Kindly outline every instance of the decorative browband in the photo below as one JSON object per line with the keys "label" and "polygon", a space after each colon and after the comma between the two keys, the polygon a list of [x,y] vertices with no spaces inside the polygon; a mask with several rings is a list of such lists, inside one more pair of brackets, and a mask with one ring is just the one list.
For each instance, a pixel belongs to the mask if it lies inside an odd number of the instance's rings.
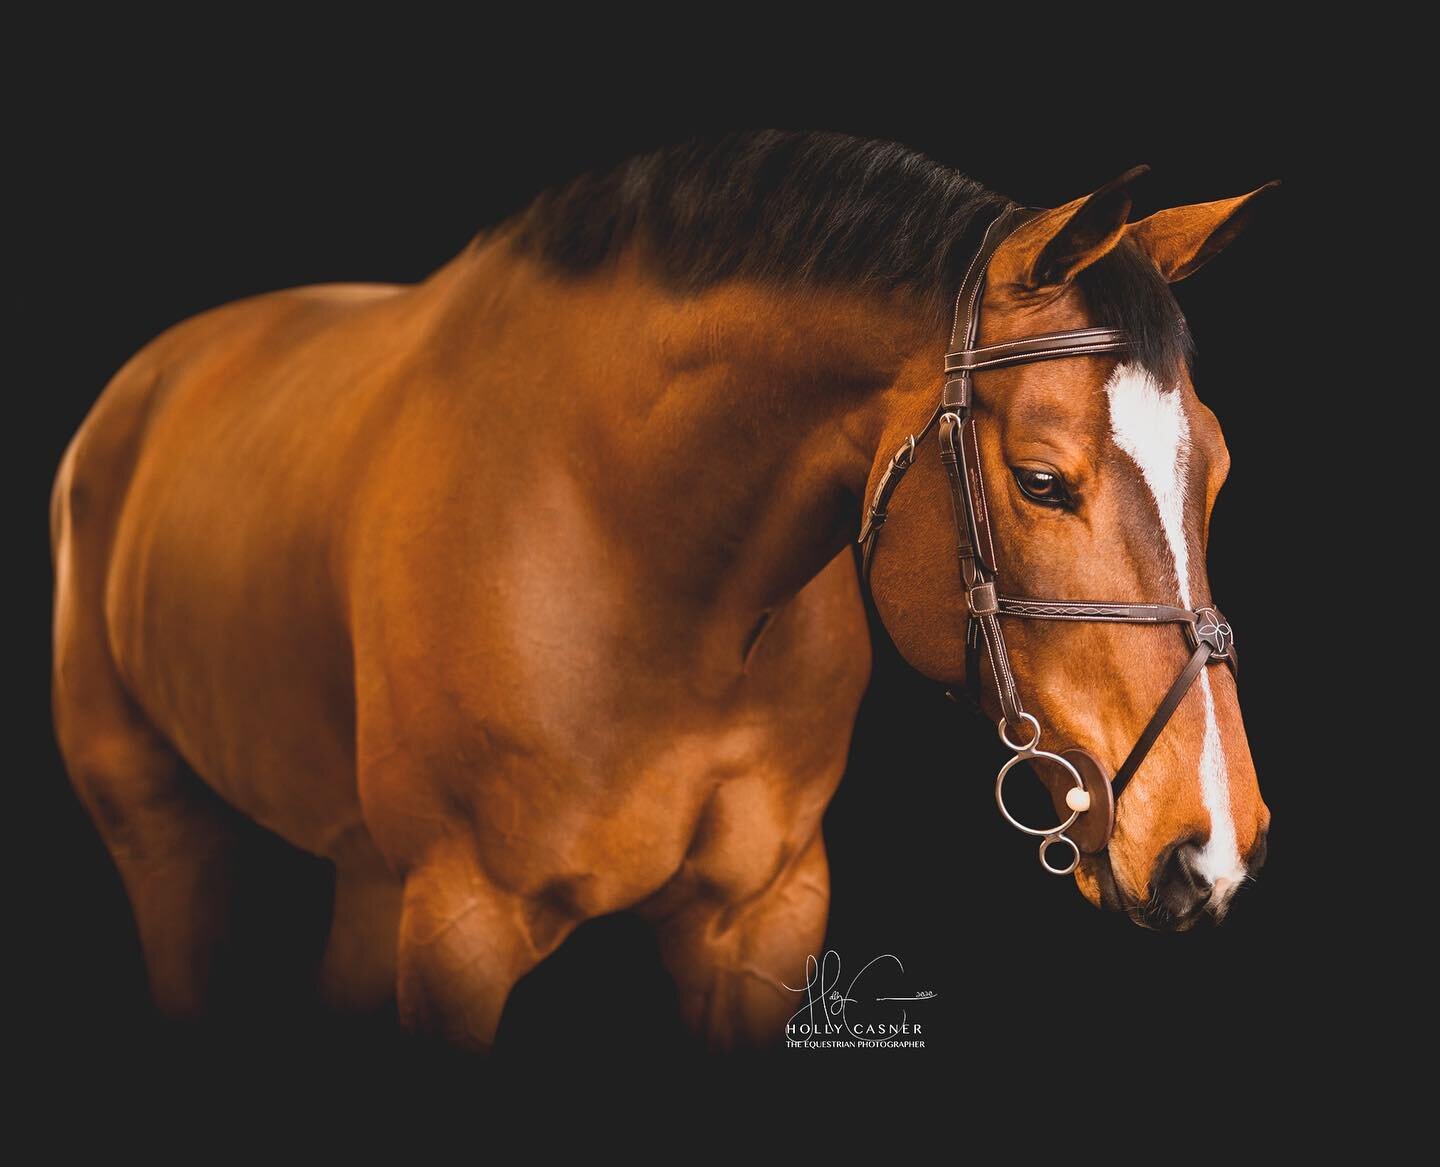
{"label": "decorative browband", "polygon": [[1195,613],[1177,606],[1149,603],[1114,603],[1097,601],[1041,600],[1021,597],[997,596],[996,609],[1000,614],[1027,618],[1094,622],[1163,623],[1194,622]]}

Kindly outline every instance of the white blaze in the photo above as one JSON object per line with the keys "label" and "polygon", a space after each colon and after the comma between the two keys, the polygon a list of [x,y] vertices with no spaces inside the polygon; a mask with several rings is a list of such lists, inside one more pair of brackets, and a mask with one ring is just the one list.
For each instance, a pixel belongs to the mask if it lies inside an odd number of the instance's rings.
{"label": "white blaze", "polygon": [[[1107,383],[1113,440],[1137,465],[1155,500],[1162,530],[1175,567],[1180,605],[1192,609],[1190,554],[1185,528],[1186,485],[1190,450],[1189,428],[1180,390],[1165,391],[1144,369],[1126,363],[1116,369]],[[1207,669],[1199,678],[1204,706],[1204,729],[1199,769],[1202,796],[1211,820],[1210,836],[1198,860],[1198,872],[1213,883],[1226,880],[1231,888],[1244,878],[1230,804],[1226,764]]]}

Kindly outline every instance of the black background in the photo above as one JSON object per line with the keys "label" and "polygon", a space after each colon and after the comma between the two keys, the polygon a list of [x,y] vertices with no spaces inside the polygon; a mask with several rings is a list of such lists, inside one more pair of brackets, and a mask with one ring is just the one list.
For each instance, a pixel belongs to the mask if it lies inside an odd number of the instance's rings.
{"label": "black background", "polygon": [[[19,779],[33,803],[22,834],[35,851],[26,880],[32,1015],[55,1082],[73,1083],[77,1067],[124,1065],[136,1079],[264,1069],[314,1080],[448,1081],[476,1070],[368,1029],[312,1025],[269,1006],[258,969],[254,1010],[241,1027],[178,1031],[153,1019],[119,878],[67,785],[49,732],[47,491],[63,447],[108,378],[130,354],[175,320],[242,295],[315,281],[419,279],[541,188],[585,168],[707,129],[760,125],[836,129],[905,142],[1026,204],[1048,207],[1081,195],[1139,161],[1155,169],[1136,186],[1136,218],[1160,207],[1238,195],[1276,177],[1285,184],[1250,232],[1177,292],[1199,344],[1198,390],[1223,423],[1234,466],[1212,524],[1210,579],[1244,650],[1242,701],[1261,785],[1274,816],[1268,866],[1221,929],[1176,936],[1149,933],[1085,905],[1070,882],[1044,876],[1029,845],[996,817],[989,778],[1001,753],[992,732],[899,663],[883,636],[846,779],[826,820],[834,883],[829,942],[851,969],[883,951],[900,955],[916,987],[933,988],[926,1053],[780,1054],[765,1065],[780,1080],[825,1073],[937,1075],[942,1068],[1030,1071],[1114,1061],[1116,1082],[1161,1078],[1187,1111],[1210,1106],[1219,1075],[1269,1064],[1315,1069],[1357,1018],[1332,1004],[1323,1045],[1312,1012],[1354,937],[1314,790],[1348,765],[1343,744],[1320,745],[1315,726],[1339,715],[1324,651],[1291,593],[1320,572],[1327,527],[1295,487],[1318,467],[1322,425],[1295,395],[1309,374],[1271,338],[1315,318],[1319,288],[1306,229],[1319,195],[1304,147],[1320,133],[1322,114],[1269,60],[1211,62],[1226,97],[1194,93],[1186,106],[1157,77],[1113,94],[1071,81],[1047,88],[1023,70],[1001,82],[1008,100],[980,103],[942,72],[871,87],[800,81],[779,71],[695,63],[650,80],[552,66],[413,75],[382,53],[305,86],[269,62],[211,73],[206,62],[106,61],[100,51],[49,81],[47,123],[36,135],[37,259],[25,329],[41,355],[24,442],[21,576],[29,586],[17,663],[31,761]],[[620,918],[589,924],[514,993],[499,1047],[512,1062],[588,1059],[729,1072],[688,1050],[673,1017],[673,995],[642,926]],[[255,932],[294,927],[302,912],[286,884],[252,911]],[[314,865],[294,860],[286,878],[313,883]]]}

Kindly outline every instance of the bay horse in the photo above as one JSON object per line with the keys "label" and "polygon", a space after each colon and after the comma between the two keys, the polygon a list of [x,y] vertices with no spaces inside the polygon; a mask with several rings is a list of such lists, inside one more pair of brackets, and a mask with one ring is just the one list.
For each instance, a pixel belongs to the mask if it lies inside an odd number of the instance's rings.
{"label": "bay horse", "polygon": [[[688,1024],[717,1048],[776,1041],[825,930],[830,892],[821,818],[840,780],[872,652],[853,548],[862,511],[892,452],[932,409],[951,302],[987,221],[1013,204],[897,144],[765,130],[667,148],[544,194],[418,284],[305,286],[230,303],[181,322],[141,349],[111,380],[66,450],[53,487],[54,718],[66,770],[125,881],[155,1002],[169,1016],[204,1014],[236,892],[234,811],[334,866],[334,908],[319,979],[325,999],[343,1009],[397,1008],[405,1027],[476,1050],[490,1046],[510,989],[585,920],[630,908],[652,923]],[[979,453],[1008,579],[1032,595],[1170,596],[1207,604],[1204,553],[1209,517],[1229,460],[1219,425],[1192,388],[1185,325],[1169,288],[1234,238],[1259,193],[1130,219],[1129,175],[1018,228],[991,259],[980,342],[1089,325],[1125,327],[1131,351],[983,373]],[[1120,800],[1111,845],[1075,872],[1082,894],[1157,928],[1218,918],[1261,859],[1268,824],[1230,675],[1207,669]],[[1025,623],[1011,634],[1013,670],[1050,733],[1116,766],[1184,658],[1182,645],[1137,626]],[[906,660],[937,682],[964,683],[966,619],[944,473],[935,459],[916,459],[869,580],[876,611]]]}

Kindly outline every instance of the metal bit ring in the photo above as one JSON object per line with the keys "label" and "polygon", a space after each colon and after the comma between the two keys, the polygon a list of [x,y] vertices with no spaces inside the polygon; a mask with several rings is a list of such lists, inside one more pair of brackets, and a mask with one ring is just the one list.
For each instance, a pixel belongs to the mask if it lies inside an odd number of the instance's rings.
{"label": "metal bit ring", "polygon": [[[1078,845],[1062,833],[1057,833],[1045,837],[1042,841],[1039,848],[1039,859],[1042,866],[1048,872],[1052,874],[1062,876],[1070,874],[1075,871],[1080,860],[1080,851]],[[1073,854],[1070,862],[1065,868],[1053,866],[1048,862],[1047,855],[1048,850],[1058,843],[1062,843],[1069,847]]]}

